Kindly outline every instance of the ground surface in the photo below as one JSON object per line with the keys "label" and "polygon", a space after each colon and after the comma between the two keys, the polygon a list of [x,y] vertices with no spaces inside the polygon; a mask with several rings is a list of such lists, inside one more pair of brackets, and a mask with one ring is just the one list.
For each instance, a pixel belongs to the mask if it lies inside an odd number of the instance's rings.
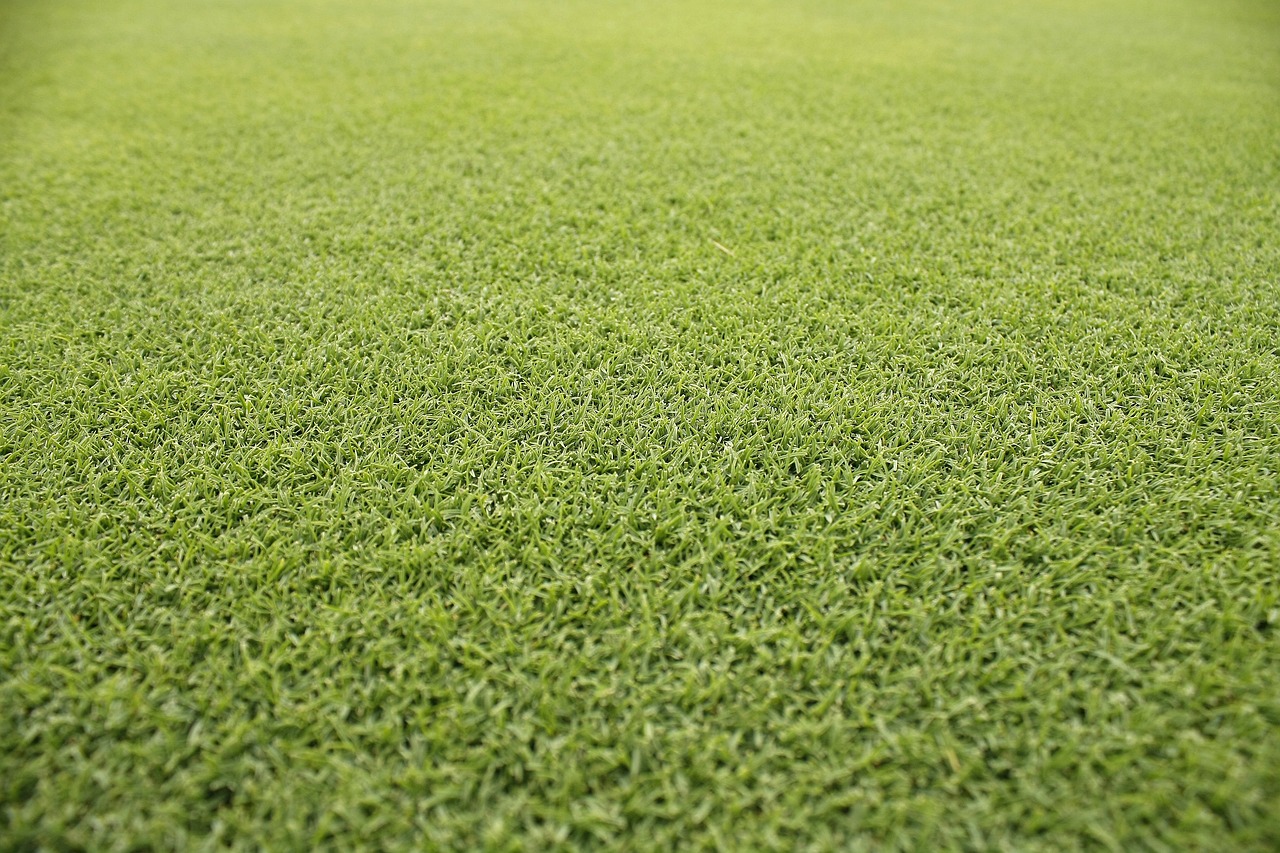
{"label": "ground surface", "polygon": [[67,2],[6,2],[0,16],[0,848],[119,849],[598,846],[769,849],[1274,849],[1280,842],[1280,9],[1268,2],[506,2]]}

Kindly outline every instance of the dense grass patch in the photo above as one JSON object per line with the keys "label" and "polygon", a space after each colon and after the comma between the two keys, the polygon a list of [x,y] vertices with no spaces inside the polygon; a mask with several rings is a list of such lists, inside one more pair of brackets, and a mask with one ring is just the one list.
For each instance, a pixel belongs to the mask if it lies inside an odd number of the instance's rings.
{"label": "dense grass patch", "polygon": [[1176,1],[762,2],[66,2],[0,6],[0,847],[53,849],[654,846],[759,849],[1271,849],[1280,844],[1280,12],[1273,3]]}

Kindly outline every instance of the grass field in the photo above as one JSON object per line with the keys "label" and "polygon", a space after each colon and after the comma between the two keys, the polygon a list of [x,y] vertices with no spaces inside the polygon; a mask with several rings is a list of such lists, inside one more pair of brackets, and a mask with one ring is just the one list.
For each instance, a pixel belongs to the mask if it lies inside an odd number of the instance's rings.
{"label": "grass field", "polygon": [[0,849],[357,849],[1276,850],[1280,835],[1280,5],[1249,0],[796,0],[107,2],[8,0],[0,20]]}

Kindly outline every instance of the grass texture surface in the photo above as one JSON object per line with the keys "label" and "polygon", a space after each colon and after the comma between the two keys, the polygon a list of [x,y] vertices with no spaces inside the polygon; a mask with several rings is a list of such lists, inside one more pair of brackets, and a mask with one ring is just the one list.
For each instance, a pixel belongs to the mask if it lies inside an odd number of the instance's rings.
{"label": "grass texture surface", "polygon": [[1262,0],[827,1],[342,0],[168,3],[10,0],[0,17],[0,849],[225,849],[1269,850],[1280,843],[1280,11]]}

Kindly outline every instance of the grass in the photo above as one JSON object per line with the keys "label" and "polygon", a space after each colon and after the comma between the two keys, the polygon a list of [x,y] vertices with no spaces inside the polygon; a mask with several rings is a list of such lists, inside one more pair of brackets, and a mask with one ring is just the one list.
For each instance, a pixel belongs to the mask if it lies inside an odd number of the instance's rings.
{"label": "grass", "polygon": [[5,849],[678,849],[1269,850],[1280,842],[1280,10],[1264,0],[641,2],[402,0],[160,3],[10,0],[0,8],[0,844]]}

